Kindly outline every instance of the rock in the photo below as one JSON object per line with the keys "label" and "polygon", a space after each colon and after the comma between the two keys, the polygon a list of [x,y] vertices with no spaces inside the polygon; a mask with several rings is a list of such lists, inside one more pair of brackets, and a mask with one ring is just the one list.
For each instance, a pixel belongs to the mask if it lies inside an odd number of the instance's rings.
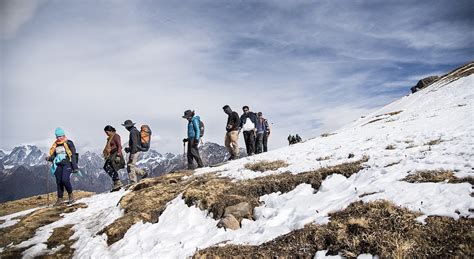
{"label": "rock", "polygon": [[249,203],[245,202],[242,202],[235,205],[231,206],[230,206],[225,209],[224,216],[225,217],[228,215],[233,215],[240,223],[243,218],[252,219],[253,213],[253,208]]}
{"label": "rock", "polygon": [[411,88],[412,93],[414,93],[421,89],[425,88],[440,78],[437,76],[430,76],[420,80],[419,80],[417,84]]}
{"label": "rock", "polygon": [[355,157],[356,156],[352,153],[351,152],[348,156],[348,159]]}
{"label": "rock", "polygon": [[217,225],[217,226],[222,228],[236,230],[240,228],[240,224],[238,220],[232,215],[228,214],[230,215],[228,215],[221,219]]}

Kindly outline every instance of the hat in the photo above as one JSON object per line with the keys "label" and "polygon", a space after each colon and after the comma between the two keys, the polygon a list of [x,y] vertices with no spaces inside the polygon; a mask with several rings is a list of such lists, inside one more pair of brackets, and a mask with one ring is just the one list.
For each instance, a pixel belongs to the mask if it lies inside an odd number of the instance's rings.
{"label": "hat", "polygon": [[136,124],[131,121],[132,120],[127,120],[121,125],[123,126],[127,128],[127,127],[131,127],[135,125]]}
{"label": "hat", "polygon": [[225,105],[224,107],[223,105],[223,110],[227,110],[226,109],[230,108],[229,105]]}
{"label": "hat", "polygon": [[194,112],[190,110],[186,110],[184,113],[184,116],[181,117],[187,119],[189,118],[192,118],[194,116]]}
{"label": "hat", "polygon": [[262,112],[258,112],[257,114],[258,116],[262,116]]}
{"label": "hat", "polygon": [[65,132],[61,127],[57,127],[55,130],[55,133],[56,137],[65,136]]}

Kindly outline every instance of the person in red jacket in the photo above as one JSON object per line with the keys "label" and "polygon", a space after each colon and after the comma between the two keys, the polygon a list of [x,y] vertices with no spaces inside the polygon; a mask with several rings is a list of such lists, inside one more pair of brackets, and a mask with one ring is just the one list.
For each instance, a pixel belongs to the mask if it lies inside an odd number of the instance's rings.
{"label": "person in red jacket", "polygon": [[107,125],[104,129],[107,136],[107,140],[106,145],[103,151],[103,156],[105,160],[104,166],[103,168],[112,179],[113,181],[113,189],[121,188],[122,184],[119,178],[118,171],[119,170],[125,167],[125,162],[122,151],[121,138],[116,132],[115,128],[109,125]]}

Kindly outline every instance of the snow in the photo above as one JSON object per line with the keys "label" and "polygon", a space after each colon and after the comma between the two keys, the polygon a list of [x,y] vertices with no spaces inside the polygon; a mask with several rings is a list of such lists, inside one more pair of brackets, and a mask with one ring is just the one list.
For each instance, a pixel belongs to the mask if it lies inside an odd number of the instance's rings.
{"label": "snow", "polygon": [[92,252],[92,247],[107,247],[106,239],[105,235],[96,236],[96,233],[123,215],[123,210],[116,206],[120,199],[126,192],[124,190],[116,192],[96,195],[91,197],[82,199],[76,202],[81,202],[85,203],[89,206],[71,213],[65,214],[63,218],[53,223],[44,226],[38,229],[34,237],[17,245],[16,247],[25,248],[31,246],[23,254],[24,257],[31,258],[43,255],[49,252],[45,243],[51,235],[54,229],[63,226],[70,224],[74,225],[73,229],[76,233],[70,238],[79,240],[72,247],[78,250],[74,256],[80,258],[86,255],[89,257],[96,257]]}
{"label": "snow", "polygon": [[[369,157],[362,170],[348,178],[337,174],[328,176],[317,191],[307,184],[301,184],[288,193],[273,193],[260,197],[262,205],[254,210],[255,220],[242,220],[242,229],[226,231],[216,227],[217,221],[195,206],[188,207],[180,195],[170,202],[156,224],[139,222],[132,226],[120,241],[108,247],[105,235],[97,237],[96,233],[122,215],[123,211],[115,205],[126,192],[107,193],[81,200],[90,206],[66,215],[60,220],[39,229],[33,238],[18,245],[22,247],[34,245],[23,253],[27,257],[33,257],[48,253],[45,243],[54,228],[68,224],[74,224],[75,235],[71,238],[77,239],[73,246],[76,258],[88,257],[97,258],[185,258],[193,255],[196,250],[219,244],[239,244],[258,245],[311,223],[324,224],[330,221],[329,213],[343,209],[356,201],[366,202],[383,199],[424,214],[416,219],[420,224],[430,215],[448,216],[455,219],[474,216],[468,209],[474,208],[474,200],[471,196],[472,188],[469,183],[410,183],[399,180],[418,170],[452,170],[458,178],[474,176],[474,105],[474,74],[448,84],[437,83],[414,94],[404,97],[337,131],[335,135],[317,138],[277,150],[231,162],[220,167],[198,169],[196,175],[214,172],[223,177],[230,177],[236,180],[250,179],[266,175],[287,172],[296,174],[320,168],[358,160],[365,156]],[[245,169],[245,164],[264,160],[285,160],[290,166],[270,172],[260,173]],[[326,258],[326,251],[318,251],[314,258]],[[358,258],[372,258],[377,256],[365,254]],[[440,139],[439,143],[432,145],[427,143]],[[326,160],[317,161],[322,157],[330,157]],[[350,153],[354,154],[354,158],[347,158]],[[393,145],[393,149],[387,149],[387,145]],[[396,114],[387,113],[402,111]]]}
{"label": "snow", "polygon": [[34,208],[32,209],[31,209],[19,212],[4,216],[0,217],[0,221],[5,221],[4,223],[0,224],[0,229],[12,226],[19,222],[21,217],[25,216],[40,208]]}

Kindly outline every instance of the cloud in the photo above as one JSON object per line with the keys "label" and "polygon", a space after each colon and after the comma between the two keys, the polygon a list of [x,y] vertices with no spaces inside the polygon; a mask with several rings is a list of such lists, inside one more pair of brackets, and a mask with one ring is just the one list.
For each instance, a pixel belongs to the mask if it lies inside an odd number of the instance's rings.
{"label": "cloud", "polygon": [[2,25],[0,28],[1,32],[0,35],[0,39],[11,39],[15,37],[21,26],[30,21],[34,16],[40,4],[41,0],[2,0],[0,3],[0,14]]}

